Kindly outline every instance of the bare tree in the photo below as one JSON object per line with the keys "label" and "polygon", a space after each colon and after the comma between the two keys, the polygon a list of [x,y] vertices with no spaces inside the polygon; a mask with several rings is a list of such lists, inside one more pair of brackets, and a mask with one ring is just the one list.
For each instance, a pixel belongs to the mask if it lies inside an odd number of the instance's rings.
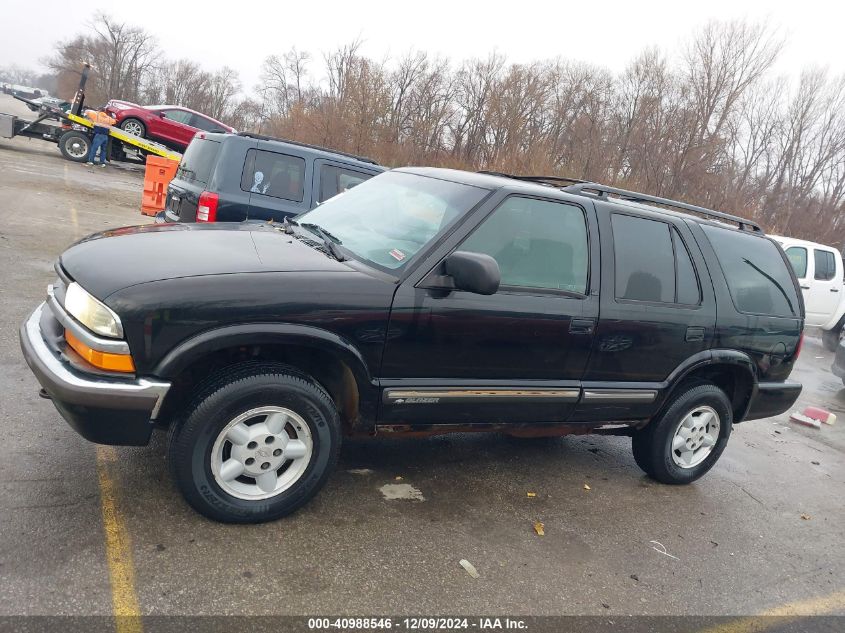
{"label": "bare tree", "polygon": [[57,46],[56,54],[46,62],[48,67],[59,74],[60,85],[67,90],[68,85],[75,85],[82,65],[88,62],[92,68],[87,89],[90,103],[101,103],[110,98],[137,100],[141,97],[145,81],[157,62],[158,54],[154,38],[142,29],[118,22],[103,13],[97,13],[90,27],[93,35],[80,35]]}
{"label": "bare tree", "polygon": [[845,241],[845,80],[813,68],[803,73],[797,84],[770,75],[783,41],[767,24],[711,22],[691,38],[679,63],[673,65],[662,52],[651,48],[638,55],[622,73],[562,59],[512,65],[498,52],[454,66],[447,60],[414,50],[394,60],[374,60],[364,55],[360,38],[322,55],[324,71],[312,74],[310,53],[292,49],[264,60],[255,97],[243,97],[237,73],[228,67],[211,71],[190,60],[161,61],[148,34],[98,14],[90,32],[59,45],[50,65],[71,88],[84,61],[94,64],[92,100],[113,97],[171,102],[200,110],[242,129],[255,129],[298,140],[371,155],[388,164],[418,163],[522,173],[543,173],[595,180],[720,208],[756,218],[773,230],[839,244]]}

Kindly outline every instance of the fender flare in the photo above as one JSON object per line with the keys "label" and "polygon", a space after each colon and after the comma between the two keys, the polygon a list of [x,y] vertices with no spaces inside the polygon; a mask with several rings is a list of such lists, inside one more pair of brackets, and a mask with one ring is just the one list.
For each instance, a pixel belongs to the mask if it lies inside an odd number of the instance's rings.
{"label": "fender flare", "polygon": [[335,333],[319,328],[306,325],[279,323],[251,323],[224,326],[203,331],[183,341],[167,353],[154,368],[152,374],[162,378],[173,379],[192,363],[206,354],[228,348],[250,345],[270,344],[281,345],[289,344],[315,348],[332,354],[338,357],[350,368],[361,390],[365,387],[377,387],[377,382],[373,379],[363,355],[352,343]]}
{"label": "fender flare", "polygon": [[718,365],[736,367],[748,374],[751,386],[751,391],[747,400],[737,412],[735,423],[743,419],[758,388],[758,378],[756,365],[749,355],[737,350],[716,348],[700,352],[688,358],[672,372],[665,382],[667,386],[659,408],[673,395],[676,390],[691,373],[703,367],[720,366]]}

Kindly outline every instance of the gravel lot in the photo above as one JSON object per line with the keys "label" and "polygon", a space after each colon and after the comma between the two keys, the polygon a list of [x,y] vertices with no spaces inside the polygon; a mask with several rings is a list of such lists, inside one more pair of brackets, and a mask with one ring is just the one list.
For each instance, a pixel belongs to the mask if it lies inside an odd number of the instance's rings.
{"label": "gravel lot", "polygon": [[[84,441],[65,424],[50,403],[37,397],[38,385],[20,356],[17,327],[44,296],[55,258],[74,240],[97,230],[148,221],[139,212],[143,173],[137,168],[90,168],[63,160],[55,146],[32,139],[0,140],[0,294],[0,431],[5,451],[0,463],[0,614],[112,614],[114,599],[100,497],[110,494],[129,539],[134,596],[142,614],[679,614],[756,614],[800,602],[816,612],[845,614],[845,420],[819,431],[790,424],[785,416],[738,425],[719,464],[707,477],[688,487],[667,487],[647,479],[635,465],[627,438],[590,436],[518,441],[497,435],[346,442],[337,471],[317,499],[291,518],[260,526],[223,526],[203,519],[182,502],[166,473],[161,433],[149,447],[102,449]],[[800,403],[825,406],[845,417],[845,388],[828,370],[833,357],[809,336],[794,376],[806,385]],[[422,499],[385,498],[381,486],[402,483],[420,491]],[[481,577],[473,580],[457,562],[471,560]],[[15,110],[19,104],[0,94],[0,111]],[[534,534],[534,521],[545,523],[545,537]]]}

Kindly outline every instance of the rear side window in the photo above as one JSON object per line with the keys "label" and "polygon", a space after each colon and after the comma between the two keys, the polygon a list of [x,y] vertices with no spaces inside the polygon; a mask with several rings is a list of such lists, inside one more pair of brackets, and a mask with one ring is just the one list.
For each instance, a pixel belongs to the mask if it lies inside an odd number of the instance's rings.
{"label": "rear side window", "polygon": [[270,151],[252,149],[248,150],[241,182],[241,190],[249,192],[298,202],[302,202],[304,194],[305,161],[301,158]]}
{"label": "rear side window", "polygon": [[220,147],[220,143],[215,140],[195,138],[191,142],[182,158],[175,178],[189,182],[193,182],[204,185],[208,184],[210,178],[217,160]]}
{"label": "rear side window", "polygon": [[161,111],[166,118],[180,123],[188,125],[192,125],[192,114],[186,111],[173,109],[174,110],[163,110]]}
{"label": "rear side window", "polygon": [[817,280],[828,281],[834,278],[836,273],[836,266],[835,257],[832,252],[824,250],[814,249],[814,261],[815,267],[814,278]]}
{"label": "rear side window", "polygon": [[351,188],[372,177],[373,174],[369,174],[331,165],[323,165],[320,171],[320,187],[319,202],[323,202],[328,199]]}
{"label": "rear side window", "polygon": [[211,120],[195,114],[191,117],[190,125],[204,131],[213,132],[225,132],[226,130],[216,123]]}
{"label": "rear side window", "polygon": [[807,273],[808,258],[806,249],[802,247],[790,247],[785,251],[789,261],[798,278],[804,278]]}
{"label": "rear side window", "polygon": [[743,313],[788,317],[799,316],[799,303],[792,277],[778,247],[770,240],[751,234],[715,226],[701,225],[714,249],[722,267],[735,307]]}
{"label": "rear side window", "polygon": [[700,303],[700,291],[697,276],[688,251],[677,231],[664,222],[618,214],[613,214],[612,219],[615,256],[615,295],[619,299],[664,303],[695,305]]}

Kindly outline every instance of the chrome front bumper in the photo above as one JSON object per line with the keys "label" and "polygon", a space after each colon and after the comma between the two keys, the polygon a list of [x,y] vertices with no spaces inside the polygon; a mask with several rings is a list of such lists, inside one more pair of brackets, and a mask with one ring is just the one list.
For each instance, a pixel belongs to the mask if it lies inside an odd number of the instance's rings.
{"label": "chrome front bumper", "polygon": [[58,351],[50,348],[42,333],[41,323],[46,303],[42,303],[20,328],[20,341],[23,354],[29,366],[62,415],[81,435],[95,442],[109,444],[146,444],[152,429],[152,423],[157,417],[172,383],[139,377],[128,378],[79,371]]}

